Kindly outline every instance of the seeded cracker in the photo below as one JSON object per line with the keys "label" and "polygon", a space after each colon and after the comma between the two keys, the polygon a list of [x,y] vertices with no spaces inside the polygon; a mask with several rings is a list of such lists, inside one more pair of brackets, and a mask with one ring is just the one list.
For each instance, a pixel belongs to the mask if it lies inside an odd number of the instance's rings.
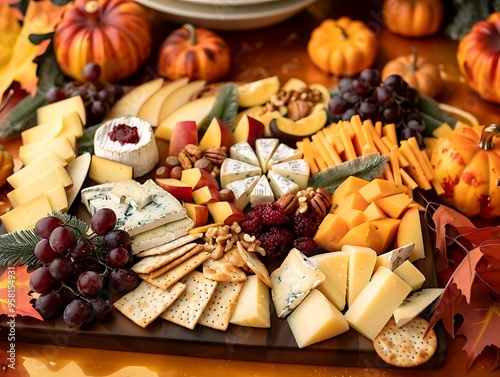
{"label": "seeded cracker", "polygon": [[197,254],[204,249],[203,245],[199,244],[194,247],[194,248],[190,250],[186,253],[167,264],[151,272],[150,275],[151,278],[155,278],[161,275],[170,270],[176,266],[180,264],[186,260]]}
{"label": "seeded cracker", "polygon": [[203,273],[206,278],[221,282],[224,281],[241,282],[247,280],[247,276],[243,269],[240,268],[222,258],[217,260],[211,258],[203,263]]}
{"label": "seeded cracker", "polygon": [[145,328],[165,311],[180,295],[186,289],[186,285],[179,283],[172,286],[167,290],[158,288],[146,282],[141,282],[135,289],[129,292],[113,303],[113,306],[132,321],[143,328]]}
{"label": "seeded cracker", "polygon": [[203,311],[209,303],[210,299],[215,291],[218,283],[205,277],[201,272],[194,270],[179,281],[187,286],[184,291],[171,306],[168,307],[166,311],[159,316],[166,320],[192,330],[196,325]]}
{"label": "seeded cracker", "polygon": [[236,306],[237,300],[243,286],[243,283],[239,282],[219,282],[215,291],[211,298],[210,302],[204,310],[198,322],[198,324],[218,330],[225,331],[227,328],[233,312]]}
{"label": "seeded cracker", "polygon": [[146,257],[142,259],[136,263],[132,266],[132,270],[138,273],[149,273],[171,262],[186,253],[197,245],[196,243],[190,243],[177,248],[165,254],[158,255]]}
{"label": "seeded cracker", "polygon": [[146,250],[135,255],[138,257],[146,257],[155,255],[159,255],[167,253],[182,246],[197,240],[202,237],[203,233],[195,233],[197,234],[187,235],[183,236],[165,244]]}
{"label": "seeded cracker", "polygon": [[239,252],[242,258],[252,272],[256,274],[269,288],[272,288],[273,286],[267,267],[264,265],[257,255],[253,252],[249,252],[243,247],[238,240],[237,247]]}
{"label": "seeded cracker", "polygon": [[151,277],[150,274],[139,274],[139,277],[145,281],[158,287],[164,289],[168,288],[175,283],[188,274],[210,257],[211,255],[210,253],[205,251],[201,251],[187,260],[176,266],[170,270],[154,278]]}
{"label": "seeded cracker", "polygon": [[437,336],[432,328],[424,339],[429,323],[421,317],[417,317],[401,327],[398,327],[392,317],[373,342],[376,352],[385,362],[393,366],[400,367],[416,367],[428,361],[433,355],[437,348]]}

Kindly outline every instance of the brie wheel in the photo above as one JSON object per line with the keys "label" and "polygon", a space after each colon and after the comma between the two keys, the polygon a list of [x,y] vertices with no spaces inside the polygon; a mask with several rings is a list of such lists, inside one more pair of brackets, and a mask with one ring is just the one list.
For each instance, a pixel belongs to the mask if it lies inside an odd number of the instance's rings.
{"label": "brie wheel", "polygon": [[[133,177],[135,178],[143,176],[151,171],[155,167],[159,160],[159,155],[153,131],[150,124],[136,117],[121,117],[109,121],[100,126],[96,132],[94,138],[94,155],[119,162],[133,167]],[[137,127],[139,138],[138,143],[126,143],[122,145],[119,141],[112,141],[108,135],[118,124],[125,124],[130,127]]]}

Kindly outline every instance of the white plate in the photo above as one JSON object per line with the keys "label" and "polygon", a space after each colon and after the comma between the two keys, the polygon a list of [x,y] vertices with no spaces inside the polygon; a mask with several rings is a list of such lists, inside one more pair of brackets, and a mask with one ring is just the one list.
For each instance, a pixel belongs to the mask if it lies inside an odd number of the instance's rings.
{"label": "white plate", "polygon": [[176,0],[178,1],[188,3],[194,3],[204,5],[218,5],[239,6],[246,6],[264,3],[276,1],[280,1],[284,2],[287,0]]}
{"label": "white plate", "polygon": [[283,21],[295,15],[308,6],[314,3],[317,0],[295,0],[269,1],[265,3],[246,6],[244,7],[228,5],[203,5],[174,0],[135,0],[147,7],[158,11],[162,13],[165,19],[177,24],[189,22],[196,26],[219,30],[246,30],[255,29],[272,25]]}

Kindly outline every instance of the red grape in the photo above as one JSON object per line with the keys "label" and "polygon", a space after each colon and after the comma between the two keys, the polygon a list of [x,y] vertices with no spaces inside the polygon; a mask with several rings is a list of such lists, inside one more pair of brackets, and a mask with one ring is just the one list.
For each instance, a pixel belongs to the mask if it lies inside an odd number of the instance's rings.
{"label": "red grape", "polygon": [[74,236],[70,229],[64,226],[61,226],[54,229],[50,235],[49,240],[51,248],[56,252],[61,253],[68,250],[72,245],[74,241]]}
{"label": "red grape", "polygon": [[68,304],[65,309],[63,314],[63,318],[68,327],[72,329],[77,329],[80,327],[89,319],[91,312],[88,306],[83,300],[75,299]]}
{"label": "red grape", "polygon": [[48,239],[54,229],[63,225],[64,225],[63,221],[59,218],[54,216],[47,216],[42,218],[37,221],[34,228],[35,232],[39,237]]}
{"label": "red grape", "polygon": [[388,107],[394,104],[396,98],[396,94],[393,89],[392,87],[382,85],[377,87],[376,86],[374,93],[373,92],[373,97],[378,104],[383,107]]}
{"label": "red grape", "polygon": [[48,263],[52,262],[55,258],[59,256],[59,254],[57,253],[51,248],[50,243],[48,239],[44,238],[39,241],[36,245],[34,251],[34,253],[38,260],[43,263]]}
{"label": "red grape", "polygon": [[70,250],[70,254],[74,261],[82,260],[89,257],[92,253],[92,242],[87,238],[78,238],[72,248]]}
{"label": "red grape", "polygon": [[105,235],[103,239],[103,245],[106,250],[111,250],[115,248],[120,247],[128,248],[130,245],[130,237],[129,233],[121,229],[115,229]]}
{"label": "red grape", "polygon": [[40,314],[44,319],[49,319],[53,317],[58,314],[62,306],[63,300],[61,296],[57,291],[51,290],[40,295],[37,299],[35,303],[35,308]]}
{"label": "red grape", "polygon": [[67,98],[67,96],[63,88],[53,87],[46,92],[45,96],[48,103],[52,103],[57,102],[63,100]]}
{"label": "red grape", "polygon": [[109,300],[107,300],[103,298],[95,298],[90,301],[89,304],[91,306],[93,314],[96,319],[100,321],[104,321],[105,320],[111,315],[113,308]]}
{"label": "red grape", "polygon": [[108,261],[111,266],[116,268],[124,266],[129,260],[129,251],[126,249],[122,247],[118,247],[113,249],[108,253],[107,258]]}
{"label": "red grape", "polygon": [[373,88],[379,86],[381,81],[381,76],[380,72],[376,69],[367,68],[362,71],[359,76],[362,79],[368,84],[368,86]]}
{"label": "red grape", "polygon": [[59,280],[63,280],[71,275],[74,268],[73,263],[69,257],[64,256],[60,256],[53,260],[50,264],[49,268],[51,273],[54,278]]}
{"label": "red grape", "polygon": [[102,288],[104,284],[104,279],[102,275],[96,272],[92,271],[84,271],[80,276],[77,281],[77,285],[79,292],[86,296],[92,296],[98,293]]}
{"label": "red grape", "polygon": [[110,273],[109,284],[111,290],[120,292],[124,293],[130,291],[135,288],[139,284],[139,280],[138,276],[134,271],[130,269],[121,268],[114,270]]}
{"label": "red grape", "polygon": [[101,208],[92,216],[90,224],[92,229],[96,234],[100,235],[104,235],[108,233],[113,230],[116,225],[117,220],[116,213],[112,209],[108,208]]}
{"label": "red grape", "polygon": [[56,282],[50,271],[48,267],[40,267],[33,272],[30,278],[30,286],[33,291],[37,293],[43,293],[53,288]]}
{"label": "red grape", "polygon": [[95,62],[88,62],[83,68],[82,74],[83,74],[84,79],[90,82],[98,82],[99,78],[101,75],[101,68],[99,64]]}

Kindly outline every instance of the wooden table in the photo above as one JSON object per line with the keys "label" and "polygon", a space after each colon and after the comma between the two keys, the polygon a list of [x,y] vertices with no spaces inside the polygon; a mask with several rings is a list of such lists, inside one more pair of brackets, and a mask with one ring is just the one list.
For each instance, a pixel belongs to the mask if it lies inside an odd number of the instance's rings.
{"label": "wooden table", "polygon": [[[387,61],[404,54],[409,54],[412,46],[416,47],[420,54],[439,64],[445,79],[444,88],[438,96],[438,100],[461,108],[474,114],[482,124],[500,122],[499,106],[484,102],[468,88],[459,74],[455,56],[457,44],[444,35],[420,39],[407,39],[393,35],[385,29],[381,20],[380,1],[373,0],[348,2],[342,1],[320,0],[297,16],[281,24],[258,30],[219,33],[229,44],[233,53],[233,58],[230,79],[237,79],[244,71],[247,76],[278,75],[283,83],[289,78],[296,77],[310,83],[321,83],[327,86],[335,85],[337,79],[324,74],[312,65],[306,53],[306,46],[310,33],[323,19],[347,16],[367,22],[377,34],[380,45],[375,67],[382,68]],[[461,349],[465,343],[463,338],[452,339],[448,336],[448,349],[446,362],[441,369],[432,371],[374,368],[373,364],[359,367],[332,367],[308,365],[283,364],[226,360],[100,350],[96,343],[96,349],[71,348],[57,345],[50,341],[45,345],[24,344],[18,343],[16,347],[16,355],[24,359],[24,366],[32,376],[211,376],[215,375],[262,376],[417,376],[465,375],[465,354]],[[468,376],[483,376],[491,374],[490,369],[495,359],[494,352],[489,348],[476,361],[469,372]],[[160,42],[166,33],[179,25],[165,24],[159,17],[155,22],[161,31],[155,37]],[[19,139],[3,143],[15,155],[20,144]],[[6,349],[4,344],[0,343],[1,349]],[[155,67],[152,61],[148,67]]]}

